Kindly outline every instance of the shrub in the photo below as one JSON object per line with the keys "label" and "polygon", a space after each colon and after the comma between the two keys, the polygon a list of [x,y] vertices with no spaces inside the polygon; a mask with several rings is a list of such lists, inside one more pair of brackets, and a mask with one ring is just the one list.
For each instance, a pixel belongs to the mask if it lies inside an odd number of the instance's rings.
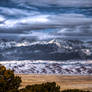
{"label": "shrub", "polygon": [[16,91],[17,92],[17,91],[19,87],[21,82],[21,78],[18,76],[14,76],[14,71],[10,70],[11,69],[7,70],[4,66],[0,65],[0,92],[12,92]]}
{"label": "shrub", "polygon": [[68,89],[66,90],[61,91],[64,92],[91,92],[89,91],[85,91],[77,89]]}
{"label": "shrub", "polygon": [[26,86],[26,88],[20,90],[20,92],[60,92],[60,87],[58,85],[57,86],[55,82],[50,82],[52,83],[48,82],[47,83],[39,84],[28,86]]}

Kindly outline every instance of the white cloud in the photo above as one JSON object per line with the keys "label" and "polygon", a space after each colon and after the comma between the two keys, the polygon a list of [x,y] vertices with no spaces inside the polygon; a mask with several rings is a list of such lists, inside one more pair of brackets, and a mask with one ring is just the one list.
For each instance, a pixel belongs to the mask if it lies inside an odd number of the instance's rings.
{"label": "white cloud", "polygon": [[[50,15],[46,15],[41,14],[37,15],[34,15],[30,17],[31,16],[23,17],[25,18],[15,19],[11,19],[7,20],[3,23],[2,24],[2,28],[9,28],[7,29],[11,28],[11,32],[12,32],[15,30],[22,31],[40,28],[55,28],[59,27],[60,28],[62,26],[67,26],[65,27],[69,26],[73,26],[88,25],[92,25],[92,18],[88,18],[81,14],[64,14]],[[13,28],[13,31],[12,30]]]}
{"label": "white cloud", "polygon": [[4,17],[0,15],[0,22],[2,22],[6,19]]}

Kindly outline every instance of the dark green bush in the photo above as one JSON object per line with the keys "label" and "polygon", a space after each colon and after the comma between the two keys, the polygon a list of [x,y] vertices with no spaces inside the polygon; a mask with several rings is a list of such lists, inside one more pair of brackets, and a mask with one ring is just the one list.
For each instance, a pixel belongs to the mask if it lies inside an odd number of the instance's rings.
{"label": "dark green bush", "polygon": [[[17,76],[14,76],[14,71],[10,70],[7,70],[4,66],[0,65],[0,92],[9,92],[7,91],[12,92],[14,92],[14,91],[17,92],[17,91],[19,87],[21,82],[21,78]],[[13,91],[12,91],[12,90],[13,90]]]}
{"label": "dark green bush", "polygon": [[58,85],[57,86],[55,82],[49,83],[51,82],[46,82],[48,83],[39,84],[28,86],[26,86],[26,88],[20,90],[20,92],[60,92],[60,87]]}
{"label": "dark green bush", "polygon": [[90,91],[85,91],[77,89],[67,89],[69,90],[64,90],[61,92],[88,92]]}

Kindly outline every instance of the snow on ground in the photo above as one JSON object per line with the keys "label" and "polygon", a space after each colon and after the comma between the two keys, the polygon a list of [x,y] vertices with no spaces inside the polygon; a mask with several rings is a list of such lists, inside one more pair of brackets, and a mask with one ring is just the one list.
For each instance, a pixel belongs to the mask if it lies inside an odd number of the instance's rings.
{"label": "snow on ground", "polygon": [[3,66],[4,64],[9,70],[9,68],[15,71],[15,73],[20,73],[29,74],[33,73],[31,74],[57,74],[72,75],[92,75],[92,61],[72,61],[74,60],[70,61],[56,61],[58,62],[54,61],[49,61],[37,60],[33,61],[35,60],[31,61],[33,60],[29,61],[31,60],[26,60],[24,61],[4,61],[0,62]]}

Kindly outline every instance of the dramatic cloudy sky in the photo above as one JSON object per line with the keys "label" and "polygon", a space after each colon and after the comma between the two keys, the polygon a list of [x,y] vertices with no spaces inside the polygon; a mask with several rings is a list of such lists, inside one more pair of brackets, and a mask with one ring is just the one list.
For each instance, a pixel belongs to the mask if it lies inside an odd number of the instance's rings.
{"label": "dramatic cloudy sky", "polygon": [[18,3],[21,5],[26,4],[32,4],[40,6],[54,5],[66,6],[69,7],[74,6],[74,7],[78,6],[85,7],[91,7],[92,5],[92,1],[90,0],[11,0]]}
{"label": "dramatic cloudy sky", "polygon": [[[92,0],[1,0],[0,5],[0,37],[11,37],[9,38],[16,37],[22,37],[20,36],[27,37],[27,36],[29,37],[41,35],[41,39],[48,37],[52,37],[73,36],[80,37],[80,36],[85,38],[89,36],[91,37],[92,33]],[[49,33],[50,31],[50,35]]]}

